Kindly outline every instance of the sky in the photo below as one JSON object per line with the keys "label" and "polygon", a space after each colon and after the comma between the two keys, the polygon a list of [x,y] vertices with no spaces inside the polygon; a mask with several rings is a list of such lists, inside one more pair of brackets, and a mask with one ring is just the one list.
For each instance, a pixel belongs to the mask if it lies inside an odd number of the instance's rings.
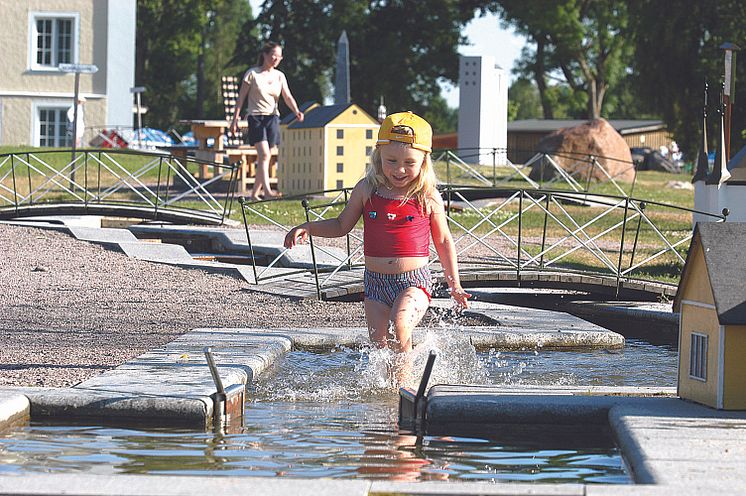
{"label": "sky", "polygon": [[[464,34],[469,40],[471,44],[460,46],[458,51],[461,55],[474,56],[493,56],[497,64],[509,74],[511,81],[515,78],[510,74],[514,61],[518,59],[522,48],[526,41],[525,37],[516,34],[511,30],[504,29],[500,26],[499,19],[496,15],[490,14],[483,17],[474,18],[466,27]],[[442,84],[443,94],[449,106],[454,108],[458,108],[459,96],[458,87],[450,84]],[[260,13],[262,0],[249,0],[254,14]],[[354,56],[354,48],[351,47],[351,56]]]}

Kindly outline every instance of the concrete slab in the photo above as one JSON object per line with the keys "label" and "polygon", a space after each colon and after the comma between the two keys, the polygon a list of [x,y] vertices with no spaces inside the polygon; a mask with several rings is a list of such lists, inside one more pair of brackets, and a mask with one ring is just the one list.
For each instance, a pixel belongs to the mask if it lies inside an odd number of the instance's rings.
{"label": "concrete slab", "polygon": [[413,495],[462,495],[507,496],[511,495],[520,496],[584,496],[586,486],[580,484],[542,484],[502,483],[494,484],[482,482],[465,482],[461,481],[447,483],[430,481],[412,483],[380,481],[373,481],[370,490],[371,495],[379,494],[383,495],[394,494]]}
{"label": "concrete slab", "polygon": [[70,233],[77,239],[90,242],[102,244],[110,244],[115,245],[127,242],[131,243],[139,241],[132,233],[125,229],[106,228],[82,226],[68,226]]}
{"label": "concrete slab", "polygon": [[318,496],[364,496],[368,494],[371,482],[352,480],[264,478],[252,477],[159,476],[153,475],[126,475],[62,474],[15,475],[0,476],[0,493],[6,495],[57,495],[62,494],[116,496],[134,495],[141,496],[210,495],[251,494],[271,496],[301,495]]}

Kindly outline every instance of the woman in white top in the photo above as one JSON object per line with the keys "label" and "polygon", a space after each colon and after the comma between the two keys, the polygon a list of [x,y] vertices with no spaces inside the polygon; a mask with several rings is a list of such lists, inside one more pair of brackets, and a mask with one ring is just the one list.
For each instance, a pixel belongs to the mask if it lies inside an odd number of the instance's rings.
{"label": "woman in white top", "polygon": [[244,75],[230,128],[235,134],[238,130],[238,122],[243,103],[248,97],[248,108],[247,119],[249,127],[248,143],[257,149],[256,173],[251,199],[258,200],[262,194],[265,199],[275,197],[280,195],[272,192],[269,183],[269,171],[270,149],[280,144],[279,114],[278,103],[280,95],[299,121],[303,121],[304,117],[290,91],[285,75],[276,68],[282,60],[282,49],[279,44],[269,41],[263,46],[256,66],[249,69]]}

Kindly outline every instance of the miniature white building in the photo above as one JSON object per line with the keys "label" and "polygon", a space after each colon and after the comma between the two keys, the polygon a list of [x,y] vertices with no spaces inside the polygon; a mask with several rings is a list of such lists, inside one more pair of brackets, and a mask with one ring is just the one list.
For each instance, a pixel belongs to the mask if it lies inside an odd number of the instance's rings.
{"label": "miniature white building", "polygon": [[508,95],[509,78],[505,71],[495,64],[494,56],[460,56],[459,93],[458,138],[459,156],[468,163],[492,164],[492,149],[497,149],[496,160],[497,165],[504,164],[506,159]]}

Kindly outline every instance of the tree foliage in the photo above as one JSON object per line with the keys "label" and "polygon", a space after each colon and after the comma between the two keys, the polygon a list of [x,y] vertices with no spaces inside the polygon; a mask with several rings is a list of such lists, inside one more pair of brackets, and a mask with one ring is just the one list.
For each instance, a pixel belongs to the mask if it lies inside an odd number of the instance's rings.
{"label": "tree foliage", "polygon": [[[746,3],[739,0],[713,0],[706,2],[694,0],[681,0],[673,3],[650,0],[633,0],[630,5],[635,31],[634,41],[636,52],[634,67],[639,98],[653,111],[661,115],[683,150],[692,153],[696,151],[700,138],[704,80],[709,81],[710,87],[710,129],[709,136],[714,137],[716,123],[715,108],[719,99],[721,77],[724,71],[724,51],[719,48],[724,42],[733,42],[746,49]],[[737,62],[735,103],[732,109],[732,131],[731,155],[735,154],[744,144],[743,132],[746,122],[746,56],[742,56]]]}
{"label": "tree foliage", "polygon": [[[146,125],[167,129],[174,125],[180,119],[209,116],[223,117],[222,102],[219,98],[220,88],[220,76],[227,71],[235,71],[228,66],[229,56],[233,53],[238,31],[251,14],[251,8],[245,0],[137,0],[136,84],[146,87],[142,102],[150,109],[144,120]],[[202,56],[202,70],[198,67]]]}
{"label": "tree foliage", "polygon": [[[372,1],[350,0],[266,0],[258,17],[244,26],[244,32],[257,28],[261,39],[253,42],[247,38],[233,59],[253,66],[261,41],[269,39],[282,43],[285,58],[280,68],[286,73],[293,94],[299,102],[310,100],[320,101],[331,95],[337,41],[342,31],[346,31],[349,39],[351,99],[375,116],[381,96],[390,112],[407,109],[424,114],[440,109],[447,113],[447,106],[442,105],[438,81],[442,78],[454,82],[458,79],[458,45],[465,40],[461,34],[463,26],[473,18],[477,1],[435,0],[424,2],[411,2],[403,0],[376,0]],[[448,123],[449,115],[440,115],[435,121]],[[435,127],[436,132],[444,131]]]}
{"label": "tree foliage", "polygon": [[623,77],[631,54],[631,46],[625,41],[629,30],[627,3],[623,0],[499,0],[485,4],[485,8],[498,12],[506,24],[511,26],[534,42],[535,48],[524,50],[522,75],[533,77],[539,91],[545,118],[554,118],[549,78],[562,78],[571,91],[585,95],[586,116],[593,119],[602,115],[607,90]]}

